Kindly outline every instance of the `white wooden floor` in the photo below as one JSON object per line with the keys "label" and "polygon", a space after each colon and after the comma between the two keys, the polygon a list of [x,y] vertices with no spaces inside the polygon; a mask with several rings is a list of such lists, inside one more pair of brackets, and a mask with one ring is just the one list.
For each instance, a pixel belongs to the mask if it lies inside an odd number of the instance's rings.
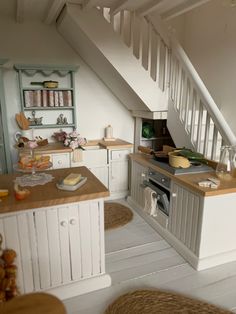
{"label": "white wooden floor", "polygon": [[[126,292],[142,288],[157,288],[165,290],[174,291],[200,299],[231,310],[236,313],[236,262],[229,263],[206,270],[197,272],[155,231],[137,214],[134,211],[134,217],[131,223],[119,228],[105,232],[106,256],[106,270],[111,275],[112,281],[112,286],[108,288],[102,289],[91,293],[65,300],[64,302],[68,314],[102,314],[110,302],[122,294]],[[127,206],[129,206],[124,200],[119,201]]]}

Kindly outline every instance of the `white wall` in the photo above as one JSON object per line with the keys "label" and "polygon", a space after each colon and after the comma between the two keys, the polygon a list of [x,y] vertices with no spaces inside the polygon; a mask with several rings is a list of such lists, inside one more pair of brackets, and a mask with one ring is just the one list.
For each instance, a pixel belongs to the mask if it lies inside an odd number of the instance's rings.
{"label": "white wall", "polygon": [[236,24],[236,7],[229,7],[230,1],[214,0],[188,13],[181,17],[182,21],[184,18],[184,28],[180,38],[183,39],[184,48],[207,87],[218,106],[236,135],[236,125],[235,121],[236,109],[236,51],[236,42],[235,38]]}
{"label": "white wall", "polygon": [[[20,112],[20,105],[19,92],[16,72],[12,69],[15,63],[34,64],[72,64],[79,65],[79,69],[75,76],[76,88],[77,123],[79,133],[88,139],[101,139],[104,135],[104,128],[110,123],[113,127],[114,136],[128,141],[133,143],[134,127],[134,123],[133,118],[130,113],[92,71],[68,45],[57,32],[53,26],[48,26],[38,22],[25,22],[22,24],[17,24],[13,21],[0,19],[0,35],[1,41],[0,58],[8,58],[9,60],[4,69],[4,83],[6,96],[7,116],[9,129],[10,145],[14,144],[13,136],[18,129],[15,120],[15,113]],[[35,131],[35,135],[41,135],[50,138],[54,130],[50,129],[44,130],[39,130]],[[15,159],[15,154],[13,149],[13,159]]]}

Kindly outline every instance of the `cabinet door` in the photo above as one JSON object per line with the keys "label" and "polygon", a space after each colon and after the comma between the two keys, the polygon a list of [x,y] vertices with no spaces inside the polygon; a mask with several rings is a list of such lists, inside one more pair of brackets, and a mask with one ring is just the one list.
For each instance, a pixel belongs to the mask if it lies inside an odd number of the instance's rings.
{"label": "cabinet door", "polygon": [[121,161],[111,162],[110,167],[110,177],[109,188],[110,192],[114,192],[127,191],[128,189],[128,160],[123,160],[125,161]]}
{"label": "cabinet door", "polygon": [[2,248],[10,248],[15,250],[17,254],[15,262],[17,266],[17,285],[21,294],[45,290],[65,284],[69,284],[85,278],[87,278],[105,273],[104,230],[104,214],[103,201],[94,201],[84,202],[63,206],[57,206],[43,209],[31,210],[24,213],[7,216],[0,219],[0,232],[3,237],[3,243]]}
{"label": "cabinet door", "polygon": [[141,165],[134,161],[132,161],[131,168],[131,196],[133,200],[134,201],[142,208],[144,208],[144,189],[142,185],[145,178],[148,172],[148,168]]}
{"label": "cabinet door", "polygon": [[172,194],[171,199],[170,212],[168,228],[171,233],[192,251],[197,254],[199,247],[199,241],[200,231],[199,233],[200,224],[202,203],[202,199],[200,196],[193,193],[189,190],[173,182],[171,190]]}
{"label": "cabinet door", "polygon": [[100,167],[95,167],[89,168],[89,169],[108,189],[108,166],[98,166]]}

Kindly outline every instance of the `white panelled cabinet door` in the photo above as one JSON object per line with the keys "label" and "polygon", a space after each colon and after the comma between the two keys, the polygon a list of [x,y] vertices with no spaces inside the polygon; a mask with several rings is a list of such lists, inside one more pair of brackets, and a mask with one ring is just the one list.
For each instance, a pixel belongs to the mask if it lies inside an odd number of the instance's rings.
{"label": "white panelled cabinet door", "polygon": [[63,285],[77,282],[83,279],[90,278],[101,275],[105,273],[104,230],[104,210],[102,201],[85,201],[83,202],[70,204],[33,210],[4,217],[0,219],[0,231],[4,240],[2,248],[10,248],[15,250],[17,254],[15,263],[17,266],[17,283],[20,293],[28,293],[36,291],[46,291]]}
{"label": "white panelled cabinet door", "polygon": [[105,166],[101,166],[89,168],[89,169],[108,189],[108,167],[107,165]]}
{"label": "white panelled cabinet door", "polygon": [[115,161],[110,164],[110,179],[109,188],[110,192],[128,191],[128,160],[124,160],[122,161]]}

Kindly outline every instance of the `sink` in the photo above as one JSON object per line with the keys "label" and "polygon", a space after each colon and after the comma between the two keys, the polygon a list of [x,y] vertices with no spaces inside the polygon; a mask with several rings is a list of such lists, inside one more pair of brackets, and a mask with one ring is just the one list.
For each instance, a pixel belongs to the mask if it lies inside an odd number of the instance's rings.
{"label": "sink", "polygon": [[105,149],[99,145],[89,145],[87,146],[83,146],[83,149],[86,150],[92,150]]}

